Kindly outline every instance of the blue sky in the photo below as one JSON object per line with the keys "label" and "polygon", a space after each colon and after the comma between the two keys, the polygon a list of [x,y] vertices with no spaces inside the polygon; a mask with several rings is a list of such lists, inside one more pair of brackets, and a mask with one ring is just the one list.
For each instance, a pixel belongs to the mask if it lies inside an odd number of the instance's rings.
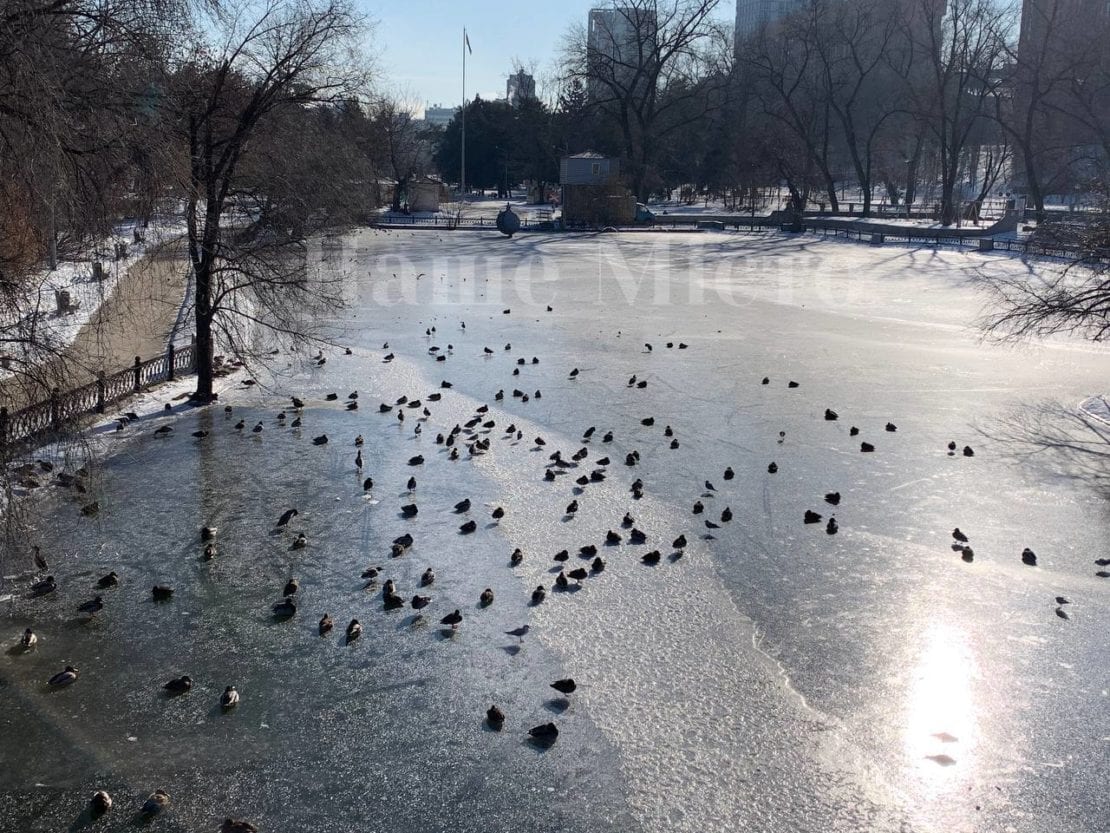
{"label": "blue sky", "polygon": [[[468,98],[477,93],[485,97],[505,96],[505,78],[511,73],[514,57],[526,65],[536,63],[537,81],[552,72],[565,35],[572,24],[585,25],[589,9],[606,3],[593,0],[542,0],[538,2],[493,2],[489,0],[413,0],[405,1],[361,0],[362,9],[377,22],[373,39],[383,86],[407,91],[420,103],[439,103],[455,107],[462,98],[461,65],[461,36],[465,24],[474,53],[467,58],[467,84]],[[719,14],[726,19],[734,14],[735,2],[723,0]]]}

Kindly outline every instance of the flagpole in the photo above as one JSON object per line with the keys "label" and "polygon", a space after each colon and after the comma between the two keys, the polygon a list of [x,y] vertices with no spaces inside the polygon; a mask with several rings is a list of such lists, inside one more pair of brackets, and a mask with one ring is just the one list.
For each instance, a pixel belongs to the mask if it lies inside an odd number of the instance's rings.
{"label": "flagpole", "polygon": [[462,77],[463,95],[461,115],[461,157],[460,200],[465,203],[466,187],[466,112],[467,107],[466,90],[466,67],[467,37],[465,26],[463,32],[462,57]]}

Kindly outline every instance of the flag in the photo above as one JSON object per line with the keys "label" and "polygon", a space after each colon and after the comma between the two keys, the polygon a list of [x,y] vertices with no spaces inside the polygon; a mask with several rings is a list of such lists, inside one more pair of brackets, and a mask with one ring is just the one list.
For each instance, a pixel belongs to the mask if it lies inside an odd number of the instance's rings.
{"label": "flag", "polygon": [[467,49],[469,54],[472,54],[472,50],[470,42],[465,27],[464,29],[464,43]]}

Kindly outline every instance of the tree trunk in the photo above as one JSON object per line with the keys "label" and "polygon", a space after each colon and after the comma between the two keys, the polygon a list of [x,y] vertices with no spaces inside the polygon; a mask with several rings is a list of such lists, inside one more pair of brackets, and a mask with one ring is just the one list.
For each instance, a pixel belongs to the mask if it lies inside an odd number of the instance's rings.
{"label": "tree trunk", "polygon": [[197,378],[197,388],[193,398],[200,403],[212,402],[213,396],[213,366],[214,350],[212,328],[213,314],[211,308],[211,278],[208,265],[203,265],[195,270],[196,295],[195,306],[195,332],[196,336],[195,355]]}
{"label": "tree trunk", "polygon": [[1022,147],[1022,153],[1024,164],[1028,194],[1034,203],[1036,222],[1041,223],[1045,221],[1045,215],[1044,198],[1040,184],[1036,166],[1032,158],[1032,153],[1028,147]]}

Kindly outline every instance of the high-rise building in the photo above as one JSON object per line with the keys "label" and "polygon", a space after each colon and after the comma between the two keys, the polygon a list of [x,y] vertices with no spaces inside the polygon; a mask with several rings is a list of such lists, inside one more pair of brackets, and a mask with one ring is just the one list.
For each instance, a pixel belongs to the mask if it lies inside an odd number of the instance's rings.
{"label": "high-rise building", "polygon": [[517,72],[509,76],[506,85],[506,98],[509,104],[514,106],[526,99],[536,97],[536,84],[533,76],[519,69]]}
{"label": "high-rise building", "polygon": [[424,120],[427,124],[439,127],[446,127],[459,111],[459,107],[444,107],[438,104],[425,106]]}
{"label": "high-rise building", "polygon": [[761,26],[775,21],[785,16],[799,7],[804,0],[737,0],[736,7],[735,34],[737,44],[756,33]]}
{"label": "high-rise building", "polygon": [[[1022,6],[1017,61],[1012,72],[1013,102],[1016,122],[1028,125],[1024,147],[1018,146],[1015,178],[1019,189],[1035,189],[1043,195],[1064,194],[1087,187],[1107,161],[1106,139],[1110,134],[1110,52],[1106,45],[1110,32],[1110,2],[1106,0],[1023,0]],[[1035,173],[1035,183],[1028,178]]]}
{"label": "high-rise building", "polygon": [[645,79],[651,72],[645,72],[657,58],[657,19],[655,11],[637,6],[590,10],[588,22],[587,57],[589,76],[587,90],[591,100],[602,100],[613,97],[613,86],[626,90],[636,85],[641,78]]}

